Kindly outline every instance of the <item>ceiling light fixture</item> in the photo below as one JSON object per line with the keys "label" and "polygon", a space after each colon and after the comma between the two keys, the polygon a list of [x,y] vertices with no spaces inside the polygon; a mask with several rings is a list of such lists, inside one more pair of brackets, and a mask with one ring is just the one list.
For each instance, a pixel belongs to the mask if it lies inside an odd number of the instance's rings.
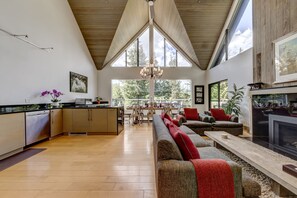
{"label": "ceiling light fixture", "polygon": [[163,74],[163,70],[159,67],[155,67],[155,65],[153,64],[149,64],[151,65],[145,66],[145,67],[141,69],[140,74],[142,78],[147,79],[152,79],[161,78]]}
{"label": "ceiling light fixture", "polygon": [[154,60],[154,32],[153,28],[154,10],[154,0],[147,0],[149,7],[149,14],[150,18],[149,29],[149,46],[150,50],[149,65],[146,66],[141,69],[140,74],[142,78],[147,79],[152,79],[161,78],[163,74],[163,69],[162,69],[159,67],[155,67]]}

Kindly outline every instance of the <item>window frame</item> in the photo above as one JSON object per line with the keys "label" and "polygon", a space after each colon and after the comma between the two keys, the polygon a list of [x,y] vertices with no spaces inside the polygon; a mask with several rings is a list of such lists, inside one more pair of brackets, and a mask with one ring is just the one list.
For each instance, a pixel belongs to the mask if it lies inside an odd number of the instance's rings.
{"label": "window frame", "polygon": [[229,85],[228,83],[228,79],[223,79],[225,80],[221,80],[213,83],[208,84],[208,108],[210,111],[211,107],[211,86],[216,85],[217,83],[218,87],[218,108],[222,108],[220,107],[221,101],[221,91],[220,93],[221,86],[220,86],[222,82],[227,82],[227,86]]}
{"label": "window frame", "polygon": [[[164,58],[164,66],[160,66],[158,67],[175,68],[179,67],[182,68],[189,68],[193,67],[193,63],[182,53],[171,43],[169,39],[166,38],[163,34],[158,28],[154,27],[154,31],[158,32],[162,37],[163,42],[164,54],[163,52]],[[139,39],[147,30],[148,32],[148,28],[146,28],[134,41],[130,43],[124,51],[110,64],[112,66],[110,67],[121,68],[126,68],[145,67],[142,65],[140,65],[139,56],[140,56],[139,49]],[[128,61],[127,55],[128,53],[127,52],[130,46],[134,44],[136,41],[137,49],[136,47],[137,51],[137,65],[133,66],[128,66],[127,60]],[[166,64],[167,60],[166,55],[167,49],[166,51],[167,42],[175,51],[175,66],[171,66]],[[125,65],[121,66],[113,66],[113,64],[123,55],[121,54],[125,54]],[[178,62],[178,54],[189,64],[187,65],[179,65]],[[155,37],[153,42],[154,44],[155,39]]]}
{"label": "window frame", "polygon": [[[223,39],[222,40],[216,53],[214,60],[211,65],[210,68],[210,69],[215,67],[222,63],[222,59],[224,52],[226,55],[224,62],[228,60],[229,60],[228,50],[229,48],[228,47],[234,34],[237,27],[246,9],[248,4],[254,0],[241,0],[238,4],[236,9],[231,20],[224,33]],[[252,22],[253,20],[253,14],[252,16]],[[238,55],[238,54],[234,56],[234,57]]]}

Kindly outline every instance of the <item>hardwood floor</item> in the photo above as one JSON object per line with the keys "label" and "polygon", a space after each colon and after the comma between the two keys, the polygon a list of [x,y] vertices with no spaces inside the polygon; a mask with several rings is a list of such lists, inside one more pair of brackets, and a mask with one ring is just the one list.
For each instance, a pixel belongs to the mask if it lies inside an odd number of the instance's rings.
{"label": "hardwood floor", "polygon": [[140,126],[125,126],[125,131],[118,136],[64,136],[40,144],[34,147],[43,148],[47,148],[47,150],[1,172],[0,173],[0,198],[60,198],[95,198],[102,197],[111,198],[115,197],[128,198],[151,198],[156,197],[155,188],[152,140],[152,124],[145,123]]}

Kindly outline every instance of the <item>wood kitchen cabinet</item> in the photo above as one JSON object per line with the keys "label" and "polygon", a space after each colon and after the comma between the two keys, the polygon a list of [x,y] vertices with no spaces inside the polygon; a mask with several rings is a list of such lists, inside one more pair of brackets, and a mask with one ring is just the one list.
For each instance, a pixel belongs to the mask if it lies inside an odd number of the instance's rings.
{"label": "wood kitchen cabinet", "polygon": [[53,109],[55,110],[51,110],[51,123],[50,127],[51,131],[50,133],[50,137],[53,137],[58,135],[62,133],[63,133],[63,110],[61,109]]}
{"label": "wood kitchen cabinet", "polygon": [[73,109],[63,109],[63,132],[71,132],[72,130],[72,125]]}
{"label": "wood kitchen cabinet", "polygon": [[106,109],[90,109],[90,129],[89,131],[90,133],[95,132],[108,132],[108,110]]}
{"label": "wood kitchen cabinet", "polygon": [[88,132],[90,129],[90,122],[91,116],[90,109],[75,109],[74,111],[73,109],[72,122],[72,132]]}
{"label": "wood kitchen cabinet", "polygon": [[115,133],[117,133],[117,126],[118,128],[117,121],[118,116],[117,113],[117,109],[108,109],[108,123],[107,121],[108,132]]}
{"label": "wood kitchen cabinet", "polygon": [[25,117],[24,113],[14,113],[12,114],[6,114],[0,115],[0,160],[13,154],[22,150],[25,145]]}
{"label": "wood kitchen cabinet", "polygon": [[71,109],[63,109],[63,132],[72,132],[77,133],[86,132],[89,134],[117,134],[121,132],[123,128],[118,129],[118,109],[116,108],[75,108]]}

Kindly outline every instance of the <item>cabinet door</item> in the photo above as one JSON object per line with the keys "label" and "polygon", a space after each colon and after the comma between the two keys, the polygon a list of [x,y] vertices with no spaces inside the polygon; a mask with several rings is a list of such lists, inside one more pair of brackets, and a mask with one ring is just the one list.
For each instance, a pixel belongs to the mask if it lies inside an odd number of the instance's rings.
{"label": "cabinet door", "polygon": [[108,109],[108,132],[112,132],[116,133],[117,131],[117,109]]}
{"label": "cabinet door", "polygon": [[72,126],[73,110],[71,109],[63,109],[63,132],[72,132]]}
{"label": "cabinet door", "polygon": [[63,133],[63,113],[62,109],[54,109],[56,110],[51,110],[51,137],[53,137],[62,133]]}
{"label": "cabinet door", "polygon": [[16,113],[14,114],[0,115],[0,155],[2,155],[13,151],[24,147],[25,145],[25,117],[24,113]]}
{"label": "cabinet door", "polygon": [[87,109],[76,109],[74,110],[73,111],[73,121],[72,119],[73,125],[72,132],[89,132],[90,126],[90,118],[91,110]]}
{"label": "cabinet door", "polygon": [[90,132],[108,132],[107,121],[107,109],[92,109],[91,112],[91,123]]}

